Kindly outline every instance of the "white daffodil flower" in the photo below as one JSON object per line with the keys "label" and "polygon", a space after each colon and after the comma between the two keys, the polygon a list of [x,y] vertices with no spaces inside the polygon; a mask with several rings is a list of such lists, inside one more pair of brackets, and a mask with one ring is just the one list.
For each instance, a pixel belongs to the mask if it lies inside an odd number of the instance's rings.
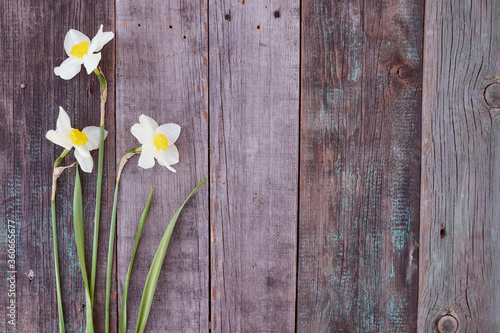
{"label": "white daffodil flower", "polygon": [[54,68],[54,73],[67,81],[80,72],[82,63],[84,65],[88,75],[98,66],[102,54],[98,52],[103,48],[103,46],[111,40],[114,36],[114,32],[103,32],[103,25],[101,25],[99,30],[91,42],[86,35],[76,30],[72,29],[69,30],[65,37],[64,44],[65,51],[69,57],[58,67]]}
{"label": "white daffodil flower", "polygon": [[[81,168],[85,172],[90,173],[93,168],[93,160],[90,151],[98,148],[99,146],[100,128],[95,126],[89,126],[80,131],[71,127],[70,119],[68,115],[62,107],[60,107],[56,126],[56,130],[47,131],[46,138],[54,143],[69,150],[74,147],[75,149],[75,156]],[[105,131],[105,138],[107,135],[107,131]]]}
{"label": "white daffodil flower", "polygon": [[176,172],[176,170],[170,166],[179,162],[179,152],[174,144],[180,135],[181,127],[176,124],[170,123],[159,126],[157,122],[144,114],[139,117],[139,123],[134,124],[131,128],[132,133],[142,145],[142,151],[139,160],[138,165],[143,168],[146,169],[152,168],[155,164],[155,158],[157,159],[159,164],[166,167],[172,172]]}

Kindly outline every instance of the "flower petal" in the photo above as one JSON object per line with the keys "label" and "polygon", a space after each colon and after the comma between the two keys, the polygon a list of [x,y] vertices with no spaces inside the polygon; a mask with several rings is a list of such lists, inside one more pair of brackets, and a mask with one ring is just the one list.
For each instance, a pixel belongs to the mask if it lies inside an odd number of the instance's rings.
{"label": "flower petal", "polygon": [[55,67],[54,70],[55,75],[59,76],[65,80],[69,80],[79,73],[81,69],[82,60],[78,58],[72,56],[63,61],[59,67]]}
{"label": "flower petal", "polygon": [[92,157],[89,152],[85,149],[79,146],[75,146],[75,152],[74,154],[80,166],[83,171],[88,173],[92,172],[93,166],[93,161]]}
{"label": "flower petal", "polygon": [[150,130],[147,130],[142,124],[136,123],[131,127],[131,131],[132,133],[138,140],[141,144],[152,144],[154,137]]}
{"label": "flower petal", "polygon": [[162,155],[166,153],[163,152],[165,151],[157,150],[155,158],[156,157],[157,159],[159,164],[163,166],[168,167],[166,168],[173,172],[176,172],[176,170],[170,166],[170,164],[166,161],[164,156]]}
{"label": "flower petal", "polygon": [[170,144],[171,144],[175,143],[179,136],[181,131],[181,127],[179,125],[172,123],[168,123],[158,127],[155,132],[155,134],[159,134],[160,133],[165,135],[169,143]]}
{"label": "flower petal", "polygon": [[[95,150],[99,147],[100,135],[100,128],[95,126],[88,126],[83,129],[82,132],[86,134],[88,141],[83,147],[89,151]],[[104,134],[104,139],[106,139],[108,133],[105,129]]]}
{"label": "flower petal", "polygon": [[139,160],[138,165],[143,168],[146,169],[152,168],[155,164],[154,160],[156,148],[151,144],[146,144],[142,146],[142,149]]}
{"label": "flower petal", "polygon": [[142,124],[146,130],[151,132],[151,134],[154,138],[155,135],[155,132],[158,127],[158,123],[153,119],[150,117],[143,114],[139,117],[139,121],[141,125]]}
{"label": "flower petal", "polygon": [[103,26],[101,23],[99,30],[95,36],[92,40],[89,49],[89,53],[98,52],[102,49],[104,45],[108,43],[110,40],[114,38],[114,33],[112,32],[103,32]]}
{"label": "flower petal", "polygon": [[176,170],[174,168],[167,164],[163,164],[159,162],[159,164],[165,167],[169,170],[175,173],[176,173]]}
{"label": "flower petal", "polygon": [[101,53],[98,53],[94,54],[87,54],[83,56],[84,63],[85,69],[86,67],[87,74],[91,74],[94,69],[96,69],[101,59]]}
{"label": "flower petal", "polygon": [[78,151],[80,155],[86,157],[91,156],[90,152],[83,146],[74,145],[75,151],[75,152]]}
{"label": "flower petal", "polygon": [[71,123],[69,116],[64,109],[60,106],[59,109],[59,114],[57,119],[56,128],[56,132],[61,135],[67,137],[70,135],[72,130]]}
{"label": "flower petal", "polygon": [[69,138],[63,136],[53,130],[49,130],[46,135],[46,138],[52,142],[67,149],[71,149],[72,148],[72,144]]}
{"label": "flower petal", "polygon": [[80,43],[84,41],[86,41],[90,42],[89,38],[84,34],[74,29],[70,29],[66,35],[65,38],[64,43],[64,47],[66,52],[69,57],[70,53],[73,46]]}
{"label": "flower petal", "polygon": [[169,144],[168,148],[165,152],[165,150],[160,150],[158,154],[157,152],[157,157],[159,154],[158,163],[165,166],[168,165],[173,165],[178,163],[179,161],[179,154],[176,146],[172,144],[172,145]]}

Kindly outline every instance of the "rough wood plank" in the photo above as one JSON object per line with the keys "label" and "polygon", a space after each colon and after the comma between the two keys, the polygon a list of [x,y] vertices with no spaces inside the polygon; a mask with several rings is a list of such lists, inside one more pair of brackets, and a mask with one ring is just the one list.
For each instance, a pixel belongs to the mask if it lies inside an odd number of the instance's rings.
{"label": "rough wood plank", "polygon": [[[156,186],[149,215],[135,261],[128,299],[129,329],[135,327],[143,286],[157,247],[171,217],[185,198],[203,177],[208,176],[208,147],[207,44],[207,6],[204,2],[182,1],[156,1],[140,2],[129,0],[118,0],[116,13],[117,31],[117,110],[117,162],[126,151],[140,145],[130,133],[130,127],[137,122],[141,113],[151,116],[161,124],[171,122],[179,124],[183,129],[177,144],[180,155],[180,163],[174,166],[177,170],[176,175],[157,164],[153,169],[143,170],[137,166],[138,157],[133,158],[126,167],[121,183],[117,225],[118,239],[118,275],[121,303],[121,293],[133,246],[137,223],[152,186]],[[159,280],[146,331],[151,332],[206,332],[209,318],[208,301],[209,268],[208,219],[208,186],[204,187],[186,206],[175,228]]]}
{"label": "rough wood plank", "polygon": [[299,30],[300,4],[298,0],[264,1],[210,1],[210,40],[210,90],[211,240],[211,293],[212,329],[216,332],[293,332],[295,324],[296,275],[297,184],[298,174],[299,84]]}
{"label": "rough wood plank", "polygon": [[500,245],[499,241],[500,231],[500,61],[500,7],[498,1],[466,1],[458,2],[449,0],[439,2],[427,1],[425,13],[425,52],[423,110],[421,242],[418,332],[434,332],[440,317],[447,314],[455,318],[458,323],[458,332],[500,332],[500,318],[497,313],[500,306]]}
{"label": "rough wood plank", "polygon": [[[83,71],[71,81],[65,81],[53,74],[53,69],[67,57],[63,47],[64,36],[70,28],[75,28],[93,37],[102,22],[107,30],[114,29],[114,1],[98,0],[89,5],[84,1],[63,2],[22,0],[20,1],[0,1],[0,59],[1,73],[0,106],[3,118],[0,124],[0,159],[2,163],[0,167],[0,214],[2,221],[0,236],[0,246],[2,254],[6,248],[7,219],[15,221],[17,229],[17,292],[17,330],[21,332],[58,332],[58,326],[50,205],[50,197],[53,161],[63,150],[47,140],[44,134],[50,129],[54,129],[60,104],[68,111],[74,127],[81,128],[86,125],[99,125],[99,85],[94,75],[89,76]],[[60,177],[57,198],[59,257],[63,296],[64,312],[67,332],[83,332],[85,314],[80,307],[85,303],[83,284],[79,268],[70,215],[73,189],[74,169]],[[2,321],[2,331],[11,331],[10,325],[6,325],[5,311],[7,304],[5,256],[1,262],[0,310]],[[114,54],[113,42],[103,49],[101,65],[109,77],[110,85],[113,90]],[[98,270],[98,284],[96,305],[96,325],[104,325],[103,289],[99,284],[104,281],[105,267]],[[106,145],[107,153],[104,178],[115,173],[114,134],[111,129]],[[94,212],[93,199],[87,201],[84,208],[86,229],[90,231],[87,240],[91,239]],[[111,199],[108,186],[103,186],[102,221],[109,221]],[[83,176],[87,197],[93,197],[96,179],[95,174]],[[107,122],[114,125],[114,99],[111,91],[108,102]],[[102,223],[101,228],[101,244],[105,243],[108,237],[107,223]],[[75,159],[71,152],[63,164],[67,164]],[[111,310],[116,320],[116,302]],[[87,260],[92,256],[89,250]]]}
{"label": "rough wood plank", "polygon": [[305,332],[414,332],[416,328],[419,214],[420,136],[423,1],[413,0],[327,2],[316,0],[303,0],[302,5],[302,68],[299,247],[297,331]]}

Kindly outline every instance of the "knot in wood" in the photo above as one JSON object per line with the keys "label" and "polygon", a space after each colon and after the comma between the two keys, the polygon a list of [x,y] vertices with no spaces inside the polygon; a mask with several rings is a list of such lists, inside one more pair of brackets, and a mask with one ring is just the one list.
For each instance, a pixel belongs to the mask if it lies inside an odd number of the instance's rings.
{"label": "knot in wood", "polygon": [[500,83],[496,82],[487,86],[484,91],[484,97],[486,102],[490,107],[495,108],[500,108]]}
{"label": "knot in wood", "polygon": [[445,315],[439,319],[437,326],[438,330],[438,332],[443,333],[453,333],[458,331],[458,323],[457,319],[453,316],[449,315]]}
{"label": "knot in wood", "polygon": [[405,79],[412,77],[414,74],[414,69],[409,65],[402,65],[398,70],[398,74],[400,78]]}

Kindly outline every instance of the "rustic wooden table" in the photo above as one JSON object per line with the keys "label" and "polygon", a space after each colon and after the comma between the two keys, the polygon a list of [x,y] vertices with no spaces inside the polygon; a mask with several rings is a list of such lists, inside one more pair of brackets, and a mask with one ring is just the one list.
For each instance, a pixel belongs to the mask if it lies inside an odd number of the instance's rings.
{"label": "rustic wooden table", "polygon": [[[147,171],[136,167],[137,158],[125,168],[120,191],[112,305],[112,332],[116,332],[118,306],[138,220],[152,185],[157,187],[136,259],[129,296],[129,327],[134,327],[145,277],[162,234],[171,216],[192,188],[206,175],[210,180],[182,212],[167,253],[147,328],[147,332],[386,332],[500,332],[500,119],[500,0],[454,1],[393,0],[381,1],[268,0],[168,1],[98,0],[94,1],[0,0],[0,106],[3,118],[0,124],[0,215],[3,225],[0,232],[0,313],[3,332],[16,331],[7,321],[8,290],[7,241],[9,220],[15,223],[16,246],[15,291],[17,332],[58,332],[50,214],[51,164],[62,150],[45,139],[45,132],[54,128],[59,105],[65,107],[77,128],[99,122],[99,91],[97,79],[82,72],[69,82],[55,76],[52,71],[65,57],[62,39],[71,27],[93,36],[100,24],[117,35],[103,50],[100,64],[109,81],[106,152],[95,320],[97,327],[104,327],[105,273],[112,200],[117,163],[125,151],[138,145],[129,130],[143,112],[162,123],[175,122],[183,127],[178,146],[180,157],[176,175],[159,166]],[[57,212],[64,309],[67,332],[83,332],[85,321],[83,283],[79,269],[71,220],[71,205],[74,170],[59,179]],[[84,176],[87,245],[92,243],[94,174]]]}

